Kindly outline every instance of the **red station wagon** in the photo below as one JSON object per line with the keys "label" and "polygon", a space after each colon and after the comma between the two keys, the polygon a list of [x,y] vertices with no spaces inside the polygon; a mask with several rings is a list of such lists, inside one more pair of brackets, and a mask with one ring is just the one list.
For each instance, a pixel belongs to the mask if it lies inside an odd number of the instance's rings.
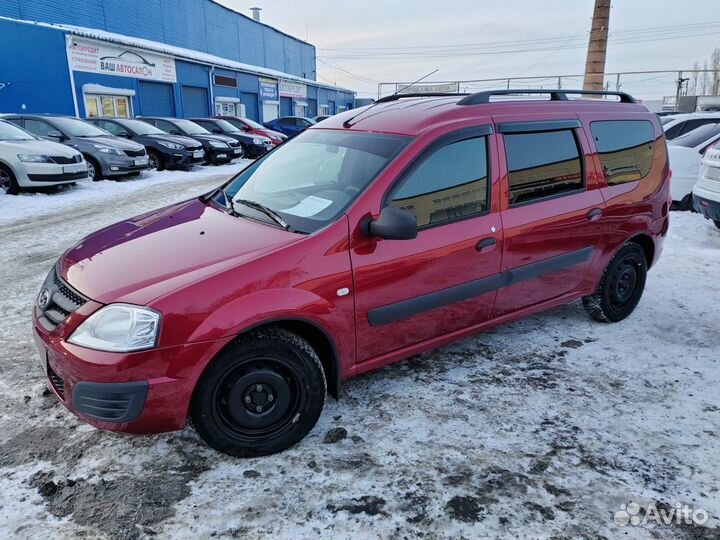
{"label": "red station wagon", "polygon": [[99,428],[135,433],[154,433],[184,428],[188,419],[209,446],[233,456],[257,456],[281,451],[300,441],[316,424],[328,392],[337,399],[343,380],[502,323],[581,298],[592,318],[608,322],[621,321],[635,309],[643,292],[647,271],[659,258],[669,222],[669,170],[665,140],[657,117],[624,93],[603,92],[616,99],[568,99],[585,91],[487,91],[469,95],[389,96],[370,106],[334,116],[273,150],[213,192],[112,225],[87,237],[64,254],[45,280],[34,308],[34,328],[42,362],[52,388],[64,405],[84,420]]}

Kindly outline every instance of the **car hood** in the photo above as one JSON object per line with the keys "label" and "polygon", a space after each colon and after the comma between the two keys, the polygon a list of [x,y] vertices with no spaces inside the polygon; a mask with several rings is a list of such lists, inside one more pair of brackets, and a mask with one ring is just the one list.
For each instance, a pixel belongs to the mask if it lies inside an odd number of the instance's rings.
{"label": "car hood", "polygon": [[184,136],[176,135],[154,134],[143,135],[143,137],[160,141],[164,141],[171,142],[184,145],[185,146],[195,147],[198,146],[199,142],[192,138]]}
{"label": "car hood", "polygon": [[218,141],[227,143],[236,141],[236,139],[225,135],[217,134],[199,134],[197,135],[193,134],[192,137],[198,140],[207,141]]}
{"label": "car hood", "polygon": [[101,137],[83,137],[78,139],[82,141],[94,144],[100,144],[121,150],[140,150],[144,148],[144,146],[134,142],[118,137]]}
{"label": "car hood", "polygon": [[66,145],[44,140],[25,140],[23,141],[0,141],[0,147],[7,148],[12,148],[19,153],[35,153],[45,155],[69,157],[74,157],[80,153]]}
{"label": "car hood", "polygon": [[262,129],[264,130],[257,129],[256,132],[267,137],[272,138],[272,136],[283,138],[286,138],[287,136],[281,132],[270,129]]}
{"label": "car hood", "polygon": [[86,297],[101,303],[123,302],[143,305],[178,288],[223,270],[251,260],[278,248],[298,241],[303,237],[272,226],[233,216],[198,199],[193,199],[123,221],[91,234],[65,253],[59,263],[60,276]]}

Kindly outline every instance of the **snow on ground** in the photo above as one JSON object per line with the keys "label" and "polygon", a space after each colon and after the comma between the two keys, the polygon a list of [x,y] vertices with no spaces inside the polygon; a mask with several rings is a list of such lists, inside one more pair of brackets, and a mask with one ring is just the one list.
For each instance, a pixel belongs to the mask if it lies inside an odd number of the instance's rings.
{"label": "snow on ground", "polygon": [[[0,198],[3,220],[0,309],[5,318],[0,330],[0,538],[149,538],[196,539],[405,538],[704,539],[720,539],[720,474],[717,467],[720,430],[720,327],[717,316],[720,231],[695,214],[674,213],[663,257],[650,274],[646,292],[636,312],[622,324],[606,325],[592,321],[577,302],[513,323],[347,382],[340,402],[330,401],[311,436],[290,451],[261,459],[235,460],[207,449],[192,430],[150,437],[133,437],[98,431],[78,421],[46,392],[30,331],[30,309],[38,288],[57,256],[84,235],[111,222],[206,191],[224,180],[231,166],[188,177],[179,172],[115,185],[90,185],[69,193]],[[618,526],[612,518],[629,502],[668,510],[682,503],[708,512],[711,520],[703,527],[677,523]]]}

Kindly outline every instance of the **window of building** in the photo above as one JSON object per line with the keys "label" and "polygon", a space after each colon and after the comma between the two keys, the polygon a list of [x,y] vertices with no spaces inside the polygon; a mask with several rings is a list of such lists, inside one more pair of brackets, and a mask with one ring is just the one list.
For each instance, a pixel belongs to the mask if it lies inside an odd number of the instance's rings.
{"label": "window of building", "polygon": [[552,196],[560,195],[581,189],[584,185],[580,155],[574,133],[570,130],[539,132],[520,134],[510,134],[503,136],[509,172],[510,204],[517,204]]}
{"label": "window of building", "polygon": [[329,109],[328,105],[324,104],[325,105],[321,104],[320,106],[319,104],[319,111],[318,115],[322,116],[326,116],[329,115]]}
{"label": "window of building", "polygon": [[481,213],[488,209],[489,201],[487,154],[486,137],[479,137],[452,143],[436,151],[422,160],[392,193],[390,205],[403,209],[415,216],[419,227],[437,224]]}
{"label": "window of building", "polygon": [[122,117],[127,118],[131,117],[131,110],[130,101],[128,96],[112,95],[107,95],[85,94],[84,99],[87,118],[104,116],[109,117]]}
{"label": "window of building", "polygon": [[237,79],[233,77],[218,75],[214,75],[213,79],[215,85],[236,88],[237,86]]}
{"label": "window of building", "polygon": [[591,130],[598,152],[601,164],[608,184],[612,185],[639,180],[643,178],[649,174],[653,162],[654,148],[654,130],[652,124],[646,121],[597,121],[591,123]]}

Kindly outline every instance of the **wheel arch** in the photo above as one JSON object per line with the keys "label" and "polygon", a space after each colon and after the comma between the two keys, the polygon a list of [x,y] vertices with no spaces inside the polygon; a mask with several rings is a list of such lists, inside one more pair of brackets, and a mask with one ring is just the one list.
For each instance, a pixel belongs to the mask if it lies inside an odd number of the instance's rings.
{"label": "wheel arch", "polygon": [[645,254],[648,270],[653,265],[655,254],[655,244],[651,236],[643,233],[642,234],[638,234],[630,238],[628,241],[637,244],[642,248]]}

